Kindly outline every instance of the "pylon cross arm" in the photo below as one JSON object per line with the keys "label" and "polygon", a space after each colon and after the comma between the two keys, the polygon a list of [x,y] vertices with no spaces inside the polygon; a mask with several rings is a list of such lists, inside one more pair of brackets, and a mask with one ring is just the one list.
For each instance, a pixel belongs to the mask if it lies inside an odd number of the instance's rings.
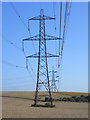
{"label": "pylon cross arm", "polygon": [[[25,39],[22,40],[24,41],[39,41],[40,39],[40,35],[39,34]],[[62,40],[62,38],[57,37],[45,34],[44,37],[45,40]]]}
{"label": "pylon cross arm", "polygon": [[25,39],[22,40],[24,41],[30,41],[37,40],[35,41],[39,40],[39,34]]}
{"label": "pylon cross arm", "polygon": [[45,34],[45,39],[48,40],[62,40],[62,38],[57,37]]}
{"label": "pylon cross arm", "polygon": [[35,17],[34,17],[28,20],[43,20],[41,19],[46,20],[55,20],[57,18],[46,16],[47,15],[43,15],[43,19],[40,15]]}
{"label": "pylon cross arm", "polygon": [[39,53],[35,53],[37,54],[32,54],[32,55],[25,57],[28,58],[32,58],[45,57],[59,57],[59,55],[55,55],[53,54],[47,53],[47,55],[43,56],[39,56]]}

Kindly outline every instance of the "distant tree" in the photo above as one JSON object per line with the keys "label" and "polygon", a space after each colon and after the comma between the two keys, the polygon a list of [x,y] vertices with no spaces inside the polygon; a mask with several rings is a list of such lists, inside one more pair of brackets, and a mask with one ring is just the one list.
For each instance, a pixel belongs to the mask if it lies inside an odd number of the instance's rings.
{"label": "distant tree", "polygon": [[75,97],[77,96],[72,96],[73,99],[77,98]]}
{"label": "distant tree", "polygon": [[81,98],[85,96],[84,95],[80,95]]}
{"label": "distant tree", "polygon": [[83,99],[83,102],[88,102],[88,99]]}
{"label": "distant tree", "polygon": [[65,97],[63,97],[62,101],[67,101],[67,98]]}
{"label": "distant tree", "polygon": [[78,96],[75,100],[75,102],[80,102],[80,98]]}
{"label": "distant tree", "polygon": [[62,101],[62,98],[60,96],[59,101]]}
{"label": "distant tree", "polygon": [[70,98],[68,96],[67,101],[70,101]]}

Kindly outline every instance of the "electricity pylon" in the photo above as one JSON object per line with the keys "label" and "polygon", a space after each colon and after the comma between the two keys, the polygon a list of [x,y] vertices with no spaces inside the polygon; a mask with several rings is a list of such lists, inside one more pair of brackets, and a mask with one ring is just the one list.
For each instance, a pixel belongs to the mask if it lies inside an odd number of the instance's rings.
{"label": "electricity pylon", "polygon": [[52,74],[52,77],[50,81],[51,83],[51,91],[54,91],[52,92],[57,91],[58,91],[58,89],[56,83],[56,82],[60,81],[55,79],[59,77],[59,76],[54,75],[57,74],[57,71],[54,70],[54,66],[52,69],[53,70],[48,72]]}
{"label": "electricity pylon", "polygon": [[26,62],[28,58],[38,58],[38,63],[37,78],[37,82],[35,95],[34,104],[36,107],[38,100],[38,95],[39,97],[38,92],[40,91],[41,85],[45,85],[44,86],[49,93],[49,95],[51,106],[53,105],[51,93],[50,88],[49,77],[48,73],[48,69],[47,58],[50,57],[59,57],[59,55],[55,55],[48,53],[47,54],[46,45],[46,40],[61,40],[61,38],[56,37],[45,34],[45,20],[55,20],[55,18],[47,16],[44,15],[44,13],[43,9],[41,9],[40,14],[39,16],[34,17],[28,20],[39,20],[39,34],[35,36],[27,38],[28,39],[23,39],[23,47],[24,45],[24,41],[39,41],[39,52],[32,55],[26,57]]}

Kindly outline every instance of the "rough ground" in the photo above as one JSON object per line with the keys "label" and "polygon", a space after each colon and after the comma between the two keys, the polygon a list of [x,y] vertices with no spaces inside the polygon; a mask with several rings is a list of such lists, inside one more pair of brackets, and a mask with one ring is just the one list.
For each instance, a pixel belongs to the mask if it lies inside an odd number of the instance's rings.
{"label": "rough ground", "polygon": [[[15,98],[3,97],[2,102],[2,114],[3,118],[88,118],[88,103],[81,103],[65,102],[54,102],[54,103],[56,107],[54,108],[43,108],[31,107],[31,104],[34,102],[31,100],[25,99]],[[4,96],[7,95],[7,96],[9,95],[10,96],[14,95],[18,96],[18,95],[17,93],[13,94],[14,93],[10,94],[10,93],[7,94],[5,92]],[[27,96],[24,92],[23,95],[23,97],[27,97]],[[20,95],[22,96],[21,94],[18,94]]]}

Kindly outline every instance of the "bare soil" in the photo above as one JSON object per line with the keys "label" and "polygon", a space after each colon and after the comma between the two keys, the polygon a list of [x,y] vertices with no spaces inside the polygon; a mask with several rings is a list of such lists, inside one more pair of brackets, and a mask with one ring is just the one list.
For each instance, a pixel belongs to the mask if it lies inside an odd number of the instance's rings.
{"label": "bare soil", "polygon": [[[34,96],[33,92],[3,92],[3,96],[4,96],[2,99],[2,117],[5,118],[88,118],[88,103],[84,103],[62,102],[54,102],[54,103],[56,107],[54,108],[49,108],[35,107],[31,107],[31,104],[33,104],[33,100],[26,99],[22,99],[29,96],[29,98],[33,98]],[[15,98],[11,97],[11,98],[7,96],[12,96],[16,97],[18,98]],[[19,98],[17,97],[21,97],[22,98]],[[6,96],[8,97],[5,97]]]}

